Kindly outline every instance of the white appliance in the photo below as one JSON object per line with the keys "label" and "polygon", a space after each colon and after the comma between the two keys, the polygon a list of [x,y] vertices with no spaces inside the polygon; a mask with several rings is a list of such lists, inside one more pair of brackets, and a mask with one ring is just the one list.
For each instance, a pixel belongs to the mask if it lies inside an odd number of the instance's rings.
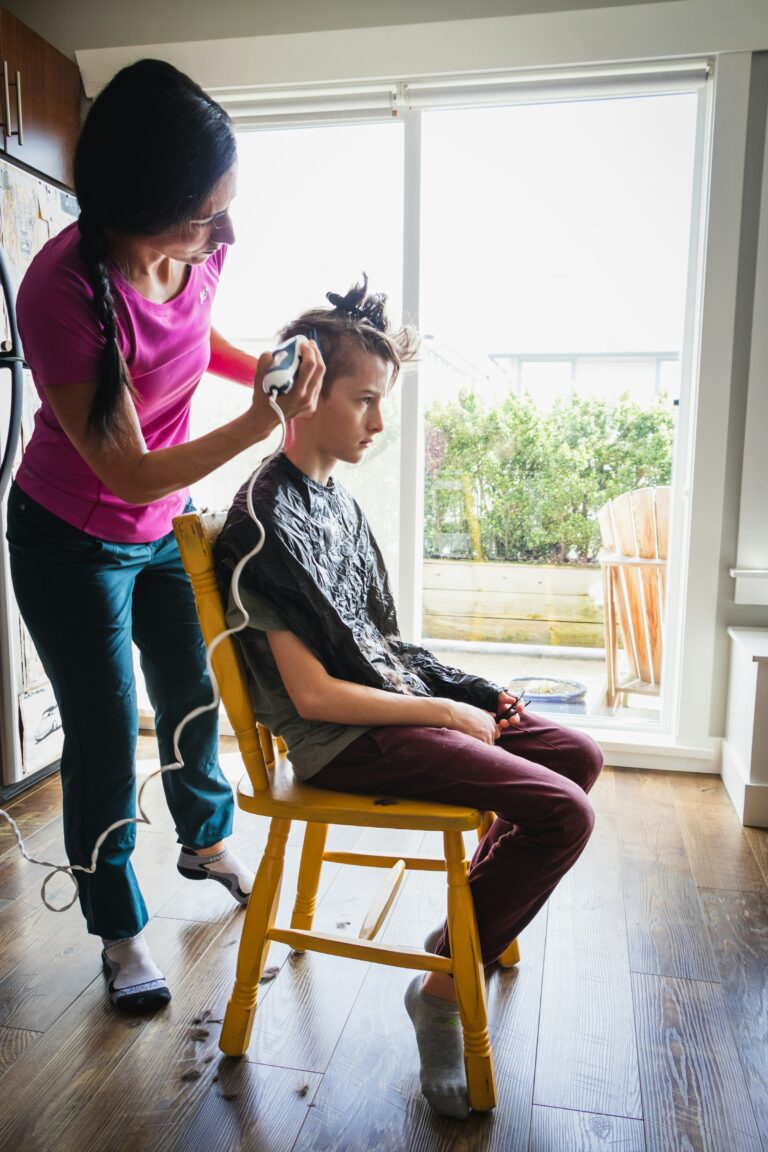
{"label": "white appliance", "polygon": [[25,442],[30,433],[38,400],[29,372],[25,369],[15,321],[15,290],[31,260],[47,240],[73,221],[78,212],[75,197],[0,159],[0,279],[3,288],[0,297],[0,801],[5,800],[57,768],[62,746],[60,719],[52,691],[28,633],[17,610],[10,578],[5,516],[7,488]]}

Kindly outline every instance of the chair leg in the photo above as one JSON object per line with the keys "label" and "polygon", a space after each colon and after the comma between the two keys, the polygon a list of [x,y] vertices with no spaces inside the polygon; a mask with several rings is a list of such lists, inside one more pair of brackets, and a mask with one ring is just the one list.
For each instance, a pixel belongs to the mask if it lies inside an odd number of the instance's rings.
{"label": "chair leg", "polygon": [[273,818],[271,822],[268,839],[249,900],[240,942],[234,987],[227,1007],[219,1043],[220,1049],[228,1056],[242,1056],[249,1045],[255,1015],[259,983],[266,961],[270,942],[267,934],[274,924],[283,870],[286,843],[291,824],[289,820]]}
{"label": "chair leg", "polygon": [[492,825],[496,817],[496,813],[488,811],[483,813],[481,821],[477,829],[477,835],[478,841],[481,841]]}
{"label": "chair leg", "polygon": [[520,962],[520,952],[517,938],[515,938],[507,947],[497,961],[500,967],[505,968],[511,968]]}
{"label": "chair leg", "polygon": [[311,930],[316,906],[316,901],[328,827],[326,824],[307,823],[304,836],[297,886],[297,892],[290,927],[296,929]]}
{"label": "chair leg", "polygon": [[463,838],[461,832],[445,832],[444,838],[448,888],[448,928],[456,990],[464,1036],[464,1056],[469,1104],[476,1111],[486,1111],[496,1107],[497,1093],[493,1056],[488,1030],[484,974],[473,902],[468,882]]}
{"label": "chair leg", "polygon": [[269,768],[273,767],[275,759],[273,738],[269,730],[263,724],[258,724],[258,732],[263,758],[266,765]]}

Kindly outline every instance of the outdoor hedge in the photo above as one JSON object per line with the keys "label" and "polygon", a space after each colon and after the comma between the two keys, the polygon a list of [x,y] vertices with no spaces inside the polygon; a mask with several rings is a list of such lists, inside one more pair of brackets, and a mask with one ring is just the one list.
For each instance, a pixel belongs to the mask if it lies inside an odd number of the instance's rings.
{"label": "outdoor hedge", "polygon": [[426,415],[425,557],[558,563],[595,561],[600,545],[597,511],[607,501],[629,489],[670,484],[675,423],[674,409],[666,395],[659,395],[652,406],[641,407],[625,394],[615,401],[571,396],[544,412],[528,393],[492,407],[475,392],[465,391],[456,402],[432,404]]}

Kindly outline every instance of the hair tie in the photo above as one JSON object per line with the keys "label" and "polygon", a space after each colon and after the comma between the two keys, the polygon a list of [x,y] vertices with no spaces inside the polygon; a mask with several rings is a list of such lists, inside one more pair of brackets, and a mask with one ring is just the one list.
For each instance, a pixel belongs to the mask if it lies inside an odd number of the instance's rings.
{"label": "hair tie", "polygon": [[334,307],[337,311],[348,315],[354,319],[383,333],[387,332],[389,327],[386,311],[387,296],[383,293],[376,293],[368,296],[368,275],[363,271],[362,276],[362,282],[355,285],[343,296],[339,294],[331,292],[326,293],[326,298]]}
{"label": "hair tie", "polygon": [[337,310],[359,318],[363,315],[362,310],[349,298],[350,294],[343,296],[333,292],[327,292],[326,298]]}

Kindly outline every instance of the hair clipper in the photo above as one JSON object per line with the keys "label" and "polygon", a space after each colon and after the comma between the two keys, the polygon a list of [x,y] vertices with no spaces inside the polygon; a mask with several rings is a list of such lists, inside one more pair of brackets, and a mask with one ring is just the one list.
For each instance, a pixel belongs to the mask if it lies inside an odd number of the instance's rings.
{"label": "hair clipper", "polygon": [[[264,375],[263,386],[265,393],[270,394],[285,395],[291,388],[302,360],[300,341],[306,337],[294,336],[280,344],[273,351],[273,363]],[[311,329],[306,338],[315,339],[315,331]]]}

